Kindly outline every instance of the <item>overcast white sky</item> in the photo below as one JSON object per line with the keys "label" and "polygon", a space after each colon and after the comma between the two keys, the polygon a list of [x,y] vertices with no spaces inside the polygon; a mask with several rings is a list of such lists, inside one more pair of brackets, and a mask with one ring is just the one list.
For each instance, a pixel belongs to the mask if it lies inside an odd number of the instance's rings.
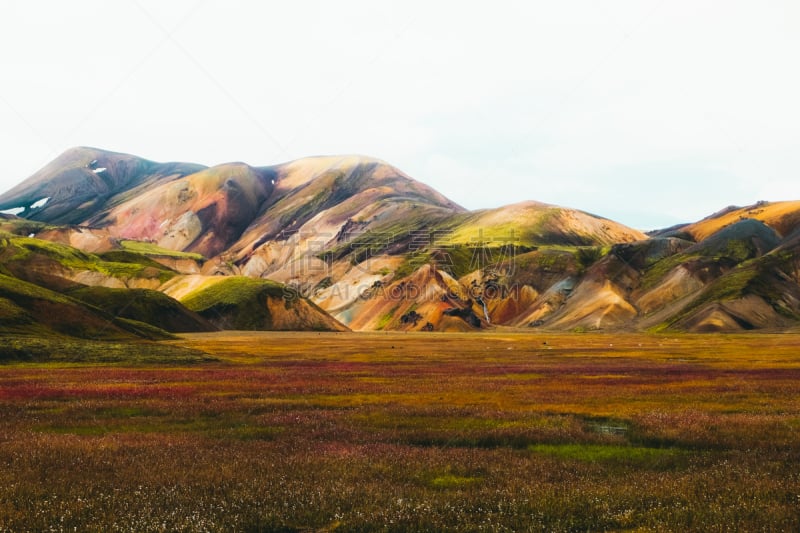
{"label": "overcast white sky", "polygon": [[469,208],[493,207],[529,199],[578,208],[645,229],[701,218],[725,206],[763,200],[800,199],[800,1],[689,0],[448,2],[306,1],[22,1],[0,0],[0,191],[11,188],[70,146],[86,145],[130,153],[160,161],[175,160],[214,164],[237,160],[266,165],[318,154],[360,153],[382,158]]}

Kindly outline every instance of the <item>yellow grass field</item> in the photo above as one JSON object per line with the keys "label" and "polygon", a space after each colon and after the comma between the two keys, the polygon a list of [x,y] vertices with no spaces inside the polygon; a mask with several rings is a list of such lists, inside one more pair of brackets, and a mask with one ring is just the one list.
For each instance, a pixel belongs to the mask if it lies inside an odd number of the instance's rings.
{"label": "yellow grass field", "polygon": [[[487,333],[226,333],[188,335],[153,348],[133,344],[113,349],[130,351],[131,359],[6,361],[0,368],[0,531],[800,531],[800,335],[747,335],[543,334],[500,330]],[[201,350],[211,357],[173,357],[179,347]]]}

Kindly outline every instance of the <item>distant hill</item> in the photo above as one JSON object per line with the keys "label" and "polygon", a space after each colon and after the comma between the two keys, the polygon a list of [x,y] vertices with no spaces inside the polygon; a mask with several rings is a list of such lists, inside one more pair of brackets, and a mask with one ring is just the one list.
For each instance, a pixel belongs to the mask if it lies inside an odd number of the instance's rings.
{"label": "distant hill", "polygon": [[122,317],[119,305],[131,289],[157,291],[172,298],[162,301],[152,292],[135,292],[146,305],[125,318],[151,324],[175,311],[171,302],[179,300],[186,313],[172,328],[322,329],[463,331],[496,327],[537,328],[545,330],[671,330],[696,331],[779,330],[797,328],[800,317],[800,260],[800,202],[779,202],[727,208],[700,221],[645,234],[606,218],[569,208],[528,201],[486,210],[468,211],[384,161],[362,156],[311,157],[268,167],[231,163],[208,167],[187,163],[162,163],[92,148],[73,148],[0,197],[0,227],[6,243],[0,253],[0,272]]}
{"label": "distant hill", "polygon": [[348,331],[346,327],[332,318],[314,304],[294,293],[281,284],[271,281],[238,276],[212,277],[201,280],[198,286],[183,296],[182,301],[185,305],[221,329],[236,330],[297,330],[320,331]]}
{"label": "distant hill", "polygon": [[205,168],[201,165],[183,163],[156,163],[134,156],[85,147],[79,147],[68,150],[17,186],[0,196],[0,210],[20,210],[15,213],[25,218],[56,224],[80,224],[95,214],[135,196],[151,187],[157,182],[164,183],[197,172]]}
{"label": "distant hill", "polygon": [[0,274],[0,335],[32,335],[40,337],[60,336],[99,340],[131,340],[141,338],[156,340],[168,339],[172,336],[164,330],[145,323],[114,316],[94,306],[36,285],[6,275]]}

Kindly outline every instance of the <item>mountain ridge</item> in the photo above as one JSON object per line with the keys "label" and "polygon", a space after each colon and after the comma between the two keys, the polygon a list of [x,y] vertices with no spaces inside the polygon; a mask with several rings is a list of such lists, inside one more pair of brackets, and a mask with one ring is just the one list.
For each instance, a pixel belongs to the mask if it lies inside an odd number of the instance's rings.
{"label": "mountain ridge", "polygon": [[[228,284],[255,296],[241,301],[221,290],[207,292],[206,298],[219,297],[226,302],[205,302],[208,312],[232,317],[216,324],[246,324],[263,328],[317,325],[331,328],[380,329],[457,331],[493,327],[517,327],[563,330],[652,330],[727,331],[794,327],[800,316],[800,292],[797,255],[800,242],[800,202],[761,202],[745,207],[730,206],[699,221],[645,233],[611,220],[575,209],[528,200],[497,208],[469,211],[383,160],[360,155],[316,156],[263,167],[239,162],[208,166],[185,163],[158,163],[127,154],[78,147],[69,150],[0,197],[0,211],[20,207],[19,216],[2,215],[0,229],[12,236],[32,236],[93,253],[133,254],[131,261],[154,261],[172,273],[170,282],[148,282],[146,288],[188,298],[182,287],[215,286],[214,276],[264,278],[286,288],[282,295],[240,282]],[[120,283],[95,271],[77,272],[58,257],[50,262],[54,275],[41,275],[38,282],[70,288]],[[246,320],[229,305],[265,309],[264,320]],[[30,259],[31,272],[42,272],[43,259]],[[307,299],[308,305],[293,307],[292,298]],[[19,263],[9,265],[20,276],[25,268]],[[267,292],[285,303],[262,300]],[[289,321],[280,309],[300,314]],[[324,309],[333,322],[315,316]]]}

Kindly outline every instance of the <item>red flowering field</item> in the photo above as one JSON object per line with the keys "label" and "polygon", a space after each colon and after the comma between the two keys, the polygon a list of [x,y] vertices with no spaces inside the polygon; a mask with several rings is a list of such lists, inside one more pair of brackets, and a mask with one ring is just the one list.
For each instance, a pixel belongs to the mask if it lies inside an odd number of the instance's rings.
{"label": "red flowering field", "polygon": [[126,346],[131,358],[6,361],[0,367],[0,531],[800,531],[800,335],[691,336],[515,333],[230,333],[190,335],[161,345],[171,354],[180,347],[201,350],[211,357],[175,357],[137,356],[143,345]]}

